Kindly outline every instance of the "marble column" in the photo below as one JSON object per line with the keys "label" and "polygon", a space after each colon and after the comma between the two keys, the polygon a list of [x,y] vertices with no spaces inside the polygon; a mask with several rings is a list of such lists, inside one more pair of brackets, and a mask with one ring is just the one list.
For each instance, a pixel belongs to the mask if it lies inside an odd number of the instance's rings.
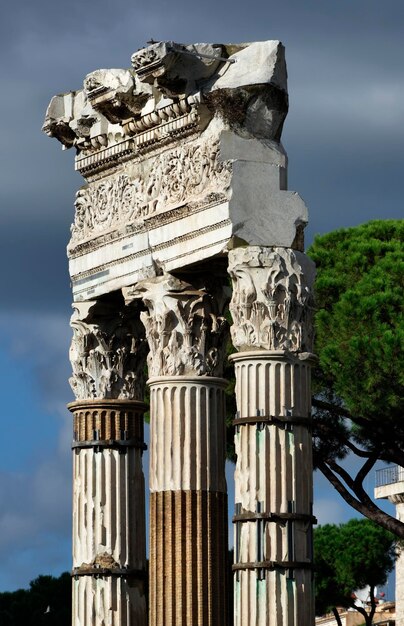
{"label": "marble column", "polygon": [[[398,555],[395,568],[396,577],[395,594],[395,604],[396,626],[404,626],[404,549],[400,546],[398,546]],[[404,523],[404,493],[398,493],[389,497],[389,500],[396,505],[396,516],[400,521]]]}
{"label": "marble column", "polygon": [[310,369],[312,362],[312,287],[314,271],[312,262],[300,252],[282,248],[246,247],[229,252],[229,271],[234,286],[230,309],[233,317],[232,340],[238,352],[230,357],[235,364],[237,412],[234,422],[237,459],[235,474],[234,557],[234,626],[312,626],[314,622],[314,598],[312,572],[312,504],[313,499],[312,468]]}
{"label": "marble column", "polygon": [[227,493],[224,469],[225,461],[225,380],[221,377],[226,341],[227,323],[222,315],[225,302],[223,289],[219,288],[217,297],[198,281],[197,287],[172,276],[166,275],[138,284],[134,293],[141,294],[147,309],[142,315],[150,348],[148,359],[150,398],[150,626],[225,626],[227,622],[228,601],[227,582]]}
{"label": "marble column", "polygon": [[[374,497],[377,499],[388,499],[396,508],[396,518],[400,521],[404,523],[404,468],[400,466],[389,466],[376,472],[382,476],[380,480],[377,479],[377,485],[374,491]],[[396,626],[404,626],[404,549],[398,543],[397,548],[397,559],[395,565],[395,622]]]}
{"label": "marble column", "polygon": [[145,499],[142,454],[145,447],[143,433],[143,416],[146,406],[143,402],[143,372],[147,347],[141,323],[117,296],[96,301],[75,304],[71,323],[74,333],[70,354],[73,372],[70,382],[77,399],[67,406],[73,414],[73,626],[147,626],[145,528]]}

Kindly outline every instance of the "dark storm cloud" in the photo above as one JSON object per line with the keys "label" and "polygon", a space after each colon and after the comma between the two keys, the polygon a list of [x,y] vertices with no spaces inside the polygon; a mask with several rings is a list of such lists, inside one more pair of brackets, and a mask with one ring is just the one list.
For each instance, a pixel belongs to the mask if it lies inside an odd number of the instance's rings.
{"label": "dark storm cloud", "polygon": [[[47,103],[54,93],[79,87],[86,73],[100,66],[128,66],[131,52],[143,44],[149,36],[188,40],[240,40],[280,37],[287,47],[291,109],[285,126],[284,141],[290,157],[290,186],[301,193],[309,206],[311,221],[308,233],[327,230],[377,217],[400,217],[402,208],[398,202],[404,125],[403,107],[404,88],[398,28],[403,16],[403,9],[397,5],[390,12],[376,2],[357,2],[349,5],[349,17],[341,3],[331,2],[290,3],[253,5],[240,2],[215,4],[214,18],[207,4],[194,6],[191,14],[188,3],[161,3],[140,7],[117,1],[112,14],[107,3],[72,3],[60,14],[51,3],[42,1],[34,7],[27,4],[23,15],[20,4],[11,9],[11,27],[8,34],[11,51],[4,66],[3,88],[8,96],[0,101],[0,117],[3,121],[2,161],[8,165],[0,171],[0,191],[3,225],[0,236],[4,257],[15,259],[7,268],[5,280],[10,297],[4,302],[5,307],[21,308],[50,309],[65,306],[69,298],[65,251],[73,209],[74,192],[84,181],[73,173],[73,151],[61,152],[59,144],[39,133]],[[382,36],[386,28],[390,36]]]}
{"label": "dark storm cloud", "polygon": [[[2,303],[0,349],[22,363],[31,363],[33,383],[41,396],[36,412],[51,411],[60,421],[60,436],[45,459],[35,449],[30,467],[0,474],[0,497],[10,503],[0,511],[0,557],[6,573],[0,587],[10,589],[41,573],[69,568],[70,500],[69,423],[63,405],[72,398],[66,382],[70,371],[67,359],[69,338],[70,292],[65,249],[69,236],[75,191],[84,182],[73,170],[74,152],[62,152],[58,143],[45,137],[40,130],[48,102],[54,94],[81,87],[85,74],[100,67],[129,67],[131,53],[145,44],[149,37],[187,42],[200,41],[247,41],[278,38],[286,45],[291,109],[285,125],[284,142],[289,155],[289,187],[301,193],[308,206],[311,220],[308,235],[377,218],[402,216],[402,178],[404,131],[404,103],[403,48],[404,4],[398,0],[314,0],[191,2],[185,0],[142,2],[96,0],[60,2],[40,0],[34,3],[27,0],[8,3],[0,24],[1,135],[0,150],[0,235]],[[9,415],[30,432],[33,403],[27,401],[26,416]],[[331,508],[330,495],[322,492],[317,508]],[[8,393],[19,393],[18,380]],[[336,504],[339,515],[343,516],[341,504]]]}
{"label": "dark storm cloud", "polygon": [[65,250],[66,244],[66,233],[63,227],[64,223],[60,224],[55,220],[39,219],[35,221],[29,219],[20,224],[15,220],[7,220],[6,225],[0,236],[1,256],[5,261],[10,260],[10,265],[2,267],[2,289],[4,296],[2,300],[2,309],[16,312],[30,310],[33,316],[32,323],[34,324],[34,316],[39,312],[62,310],[69,310],[70,298],[69,280]]}

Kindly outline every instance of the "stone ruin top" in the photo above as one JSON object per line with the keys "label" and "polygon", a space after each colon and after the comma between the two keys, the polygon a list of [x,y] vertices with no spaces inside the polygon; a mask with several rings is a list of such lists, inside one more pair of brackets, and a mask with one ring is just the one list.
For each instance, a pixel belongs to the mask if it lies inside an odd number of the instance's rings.
{"label": "stone ruin top", "polygon": [[76,193],[75,215],[68,247],[69,264],[75,302],[89,299],[136,283],[141,280],[225,256],[230,249],[247,245],[303,249],[303,230],[307,222],[307,210],[298,193],[287,191],[287,157],[280,140],[284,121],[288,110],[287,76],[283,46],[278,40],[237,44],[182,44],[171,42],[154,42],[133,54],[131,69],[98,69],[85,77],[82,89],[55,96],[48,106],[43,131],[60,141],[64,148],[76,148],[75,167],[87,181]]}
{"label": "stone ruin top", "polygon": [[[68,404],[73,414],[73,626],[115,626],[208,626],[228,623],[228,569],[225,398],[224,366],[229,332],[227,309],[232,314],[231,337],[236,383],[234,515],[234,625],[253,623],[271,626],[313,626],[314,598],[312,583],[312,454],[310,374],[313,338],[312,328],[314,263],[303,254],[303,232],[308,210],[299,195],[287,190],[287,158],[280,141],[288,104],[284,48],[278,40],[238,44],[182,44],[156,41],[133,55],[131,69],[100,69],[86,76],[82,89],[53,97],[48,109],[43,130],[67,148],[76,148],[75,166],[86,182],[77,192],[68,255],[74,295],[70,357],[72,368],[71,386],[77,401]],[[150,387],[149,528],[150,532],[149,575],[147,579],[143,454],[144,375],[147,361]]]}

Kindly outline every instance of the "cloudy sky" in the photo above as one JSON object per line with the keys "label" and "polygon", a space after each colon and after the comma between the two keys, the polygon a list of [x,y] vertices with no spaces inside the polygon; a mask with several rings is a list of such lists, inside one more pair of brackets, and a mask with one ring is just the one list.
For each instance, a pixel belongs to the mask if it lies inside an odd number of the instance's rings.
{"label": "cloudy sky", "polygon": [[[47,103],[54,94],[80,87],[85,74],[97,68],[129,66],[131,54],[151,38],[190,42],[232,42],[279,39],[286,45],[289,78],[290,110],[282,139],[289,154],[289,186],[301,194],[309,207],[311,222],[307,232],[308,243],[317,234],[379,218],[402,218],[402,196],[404,129],[404,5],[401,0],[229,0],[129,2],[122,0],[72,0],[63,3],[47,0],[13,0],[3,12],[0,28],[1,121],[0,216],[2,305],[0,311],[0,366],[2,389],[1,401],[3,442],[0,458],[0,591],[25,586],[35,575],[70,570],[70,504],[71,478],[70,455],[70,417],[64,405],[73,398],[67,383],[70,305],[69,284],[65,251],[72,216],[75,190],[83,183],[73,169],[73,152],[62,152],[58,143],[40,132]],[[321,479],[317,481],[316,511],[321,522],[344,521],[353,514]]]}

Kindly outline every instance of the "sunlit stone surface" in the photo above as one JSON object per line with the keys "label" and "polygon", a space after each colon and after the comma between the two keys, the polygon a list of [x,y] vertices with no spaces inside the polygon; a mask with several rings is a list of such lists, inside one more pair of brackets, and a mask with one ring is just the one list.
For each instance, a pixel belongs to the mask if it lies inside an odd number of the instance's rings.
{"label": "sunlit stone surface", "polygon": [[133,54],[131,70],[97,70],[86,77],[82,90],[53,97],[48,109],[43,130],[61,141],[64,147],[76,147],[76,169],[82,173],[87,183],[76,193],[76,212],[69,248],[70,270],[75,300],[84,300],[131,284],[162,271],[172,271],[226,252],[235,245],[275,245],[290,247],[307,221],[307,209],[297,193],[286,191],[286,155],[279,141],[288,106],[284,49],[278,41],[236,45],[218,45],[202,44],[186,46],[172,43],[158,43]]}
{"label": "sunlit stone surface", "polygon": [[287,190],[287,157],[280,140],[288,105],[284,48],[278,40],[238,44],[190,44],[155,42],[133,54],[131,69],[98,69],[85,77],[82,89],[53,97],[46,113],[44,132],[76,151],[75,166],[86,182],[77,192],[68,253],[74,300],[71,385],[77,400],[69,406],[74,415],[74,563],[73,626],[141,625],[147,622],[144,578],[145,550],[142,454],[143,374],[147,355],[150,392],[150,626],[225,626],[229,622],[225,461],[226,442],[223,370],[229,341],[229,301],[233,324],[231,334],[235,355],[237,413],[235,423],[237,450],[234,585],[234,617],[236,626],[311,626],[314,622],[311,562],[312,504],[312,473],[310,423],[310,368],[312,361],[313,266],[303,254],[307,209],[298,194]]}
{"label": "sunlit stone surface", "polygon": [[[382,481],[381,485],[375,488],[374,495],[376,499],[388,499],[391,503],[395,504],[396,510],[396,518],[404,523],[404,468],[397,466],[385,469],[385,475],[388,480]],[[396,580],[395,589],[396,626],[404,626],[404,550],[399,548],[399,555],[396,561],[395,568]]]}

